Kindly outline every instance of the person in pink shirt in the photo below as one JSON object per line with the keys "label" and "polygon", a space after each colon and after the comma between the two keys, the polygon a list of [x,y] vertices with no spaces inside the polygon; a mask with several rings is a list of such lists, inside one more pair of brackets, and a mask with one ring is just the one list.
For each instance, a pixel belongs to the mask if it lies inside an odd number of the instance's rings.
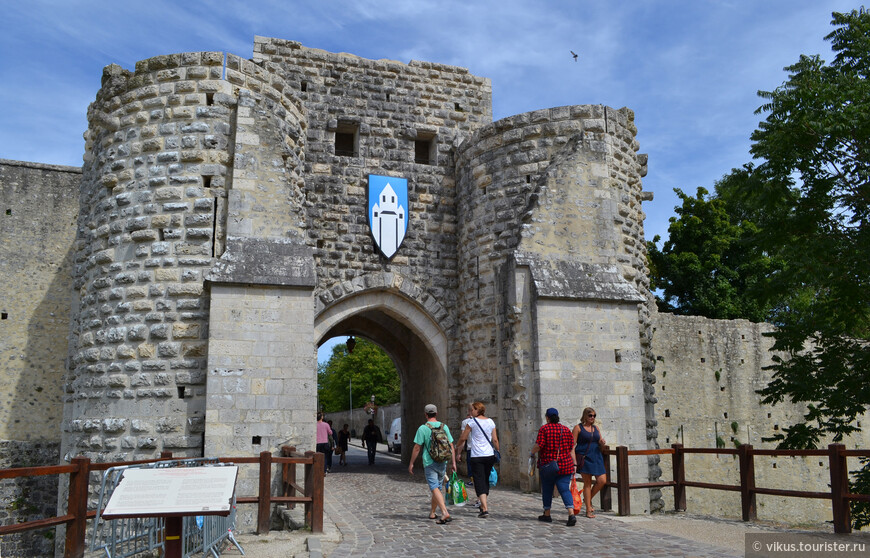
{"label": "person in pink shirt", "polygon": [[331,445],[330,440],[332,437],[332,430],[328,424],[323,421],[323,413],[319,411],[317,415],[316,432],[316,451],[324,454],[324,471],[328,473],[327,459],[328,455],[331,450],[330,447]]}

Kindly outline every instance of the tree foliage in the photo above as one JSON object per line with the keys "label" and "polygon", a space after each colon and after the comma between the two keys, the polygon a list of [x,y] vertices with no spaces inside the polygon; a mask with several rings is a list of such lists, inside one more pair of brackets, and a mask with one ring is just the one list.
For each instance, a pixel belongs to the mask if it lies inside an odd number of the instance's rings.
{"label": "tree foliage", "polygon": [[[870,14],[862,8],[848,13],[833,13],[832,24],[836,29],[826,37],[836,54],[831,64],[826,64],[817,56],[802,56],[797,63],[787,68],[789,79],[775,91],[758,93],[767,101],[758,111],[769,115],[752,136],[752,154],[764,160],[763,171],[775,189],[796,188],[800,193],[790,211],[765,230],[765,242],[778,244],[790,265],[778,282],[779,289],[792,292],[787,304],[778,313],[774,349],[786,352],[786,358],[774,360],[772,382],[760,392],[765,403],[775,404],[786,399],[809,405],[803,421],[787,428],[775,438],[783,448],[816,447],[823,435],[832,435],[835,442],[858,430],[857,421],[870,405],[870,232],[870,75]],[[863,467],[851,480],[851,491],[870,493],[870,462],[862,459]],[[870,506],[853,502],[853,524],[858,527],[870,524]]]}
{"label": "tree foliage", "polygon": [[329,359],[318,365],[318,397],[320,406],[325,413],[350,409],[351,387],[353,391],[353,403],[355,407],[362,407],[374,394],[377,405],[389,405],[400,401],[401,382],[393,361],[379,346],[367,340],[357,337],[353,353],[348,353],[346,345],[340,344],[334,346]]}
{"label": "tree foliage", "polygon": [[758,110],[768,115],[753,135],[752,154],[764,161],[759,167],[774,201],[796,190],[787,212],[781,212],[759,233],[759,243],[776,248],[788,264],[773,284],[786,300],[776,311],[775,350],[786,352],[787,358],[775,359],[773,381],[761,392],[765,403],[777,403],[785,399],[810,405],[802,423],[788,428],[775,438],[788,448],[815,447],[823,435],[832,435],[835,441],[857,430],[856,421],[870,403],[870,275],[870,95],[870,15],[863,8],[847,14],[833,13],[834,31],[827,36],[836,55],[832,64],[826,64],[817,56],[802,56],[797,63],[787,68],[789,79],[774,91],[758,93],[766,102]]}
{"label": "tree foliage", "polygon": [[657,302],[660,310],[685,315],[698,315],[716,319],[743,318],[758,322],[766,320],[776,302],[770,298],[769,279],[782,264],[752,241],[758,230],[755,207],[738,193],[751,190],[757,180],[753,167],[749,165],[741,169],[735,169],[716,184],[716,193],[712,197],[705,188],[699,188],[695,197],[688,196],[679,189],[675,190],[683,204],[675,209],[677,216],[670,219],[669,237],[660,251],[657,246],[658,236],[648,243],[652,285],[658,291]]}

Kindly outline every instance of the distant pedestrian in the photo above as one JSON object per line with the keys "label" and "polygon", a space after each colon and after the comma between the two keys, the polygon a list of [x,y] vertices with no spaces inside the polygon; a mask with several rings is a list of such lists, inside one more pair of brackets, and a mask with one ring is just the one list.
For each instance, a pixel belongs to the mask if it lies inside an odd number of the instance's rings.
{"label": "distant pedestrian", "polygon": [[327,423],[323,421],[323,412],[317,412],[316,435],[316,452],[324,454],[324,472],[328,472],[328,464],[327,457],[330,452],[330,445],[331,429]]}
{"label": "distant pedestrian", "polygon": [[337,437],[337,446],[340,450],[339,457],[340,455],[339,465],[347,466],[347,457],[348,445],[350,437],[349,425],[344,423],[342,430],[339,431]]}
{"label": "distant pedestrian", "polygon": [[331,470],[333,463],[333,459],[334,449],[336,445],[336,432],[332,426],[333,420],[328,420],[324,422],[326,422],[329,427],[330,431],[329,442],[329,450],[326,455],[327,472],[331,472]]}
{"label": "distant pedestrian", "polygon": [[[429,519],[437,519],[436,510],[441,509],[441,518],[436,520],[438,524],[449,523],[452,519],[447,509],[441,488],[446,475],[448,462],[452,464],[452,469],[456,470],[455,448],[453,442],[453,438],[447,425],[437,420],[437,407],[433,404],[427,404],[424,409],[426,422],[418,428],[414,438],[414,445],[408,470],[409,474],[413,475],[414,464],[418,456],[422,452],[423,469],[431,495]],[[440,441],[446,441],[449,447],[449,455],[443,445],[438,448],[432,446]]]}
{"label": "distant pedestrian", "polygon": [[369,419],[367,425],[364,429],[362,439],[363,437],[363,443],[367,450],[369,465],[374,465],[376,452],[377,443],[381,440],[381,432],[378,426],[374,424],[373,419]]}
{"label": "distant pedestrian", "polygon": [[489,477],[495,461],[495,451],[499,449],[499,445],[495,422],[485,416],[485,404],[479,400],[471,404],[472,421],[468,423],[457,444],[460,453],[467,442],[470,446],[471,456],[469,460],[475,492],[480,502],[479,518],[487,518],[489,514],[488,503],[489,485]]}
{"label": "distant pedestrian", "polygon": [[573,499],[569,484],[575,473],[577,465],[574,452],[574,442],[571,431],[565,426],[561,424],[557,409],[549,408],[546,412],[546,422],[539,430],[531,455],[538,454],[538,466],[540,475],[543,510],[543,515],[539,516],[538,521],[552,523],[551,509],[554,487],[559,490],[563,503],[568,511],[567,526],[574,526],[576,522]]}
{"label": "distant pedestrian", "polygon": [[[600,447],[607,445],[596,423],[597,412],[589,406],[583,410],[581,421],[573,430],[576,459],[578,463],[583,463],[577,468],[583,479],[583,496],[586,506],[586,518],[595,518],[594,510],[592,504],[592,499],[603,487],[607,481],[607,476]],[[593,475],[595,479],[594,484],[592,479]]]}
{"label": "distant pedestrian", "polygon": [[[472,409],[471,405],[467,405],[467,414],[466,418],[462,421],[461,426],[460,433],[464,432],[466,428],[472,421]],[[472,475],[471,471],[470,458],[470,447],[468,444],[465,449],[466,467],[466,476],[471,477]]]}

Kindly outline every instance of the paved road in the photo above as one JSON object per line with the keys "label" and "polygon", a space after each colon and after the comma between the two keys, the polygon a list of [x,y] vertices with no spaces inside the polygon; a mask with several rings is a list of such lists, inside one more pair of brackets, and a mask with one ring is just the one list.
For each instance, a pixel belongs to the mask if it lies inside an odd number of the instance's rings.
{"label": "paved road", "polygon": [[490,518],[477,519],[477,510],[471,506],[450,508],[454,520],[445,526],[428,519],[429,495],[421,469],[411,478],[396,457],[379,452],[374,466],[368,466],[364,449],[352,447],[349,453],[349,466],[333,465],[331,473],[327,475],[325,508],[329,521],[334,524],[342,537],[324,537],[323,555],[339,557],[352,556],[385,557],[439,555],[506,556],[576,556],[586,554],[600,558],[624,556],[685,556],[708,557],[743,556],[741,552],[646,529],[636,522],[622,523],[612,514],[598,513],[595,519],[578,518],[577,526],[567,527],[564,523],[565,513],[554,509],[554,514],[559,520],[547,525],[536,520],[541,511],[540,496],[500,487],[493,489],[490,495]]}

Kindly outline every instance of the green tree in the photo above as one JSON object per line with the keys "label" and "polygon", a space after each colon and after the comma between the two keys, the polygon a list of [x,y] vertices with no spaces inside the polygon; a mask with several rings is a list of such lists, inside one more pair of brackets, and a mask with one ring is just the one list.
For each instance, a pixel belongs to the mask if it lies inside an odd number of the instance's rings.
{"label": "green tree", "polygon": [[399,402],[401,383],[394,363],[380,347],[370,341],[357,337],[353,353],[348,352],[345,344],[334,345],[329,359],[318,365],[318,395],[319,403],[325,413],[350,409],[350,388],[352,383],[354,405],[361,408],[374,394],[377,405],[387,405]]}
{"label": "green tree", "polygon": [[775,437],[786,447],[800,448],[818,445],[821,435],[832,435],[835,441],[857,430],[856,421],[870,403],[870,275],[870,85],[867,80],[870,69],[870,14],[862,8],[847,14],[834,13],[832,24],[837,28],[826,37],[836,54],[833,62],[827,65],[817,56],[801,56],[797,63],[786,68],[790,78],[774,91],[758,93],[767,101],[758,111],[768,115],[753,135],[752,154],[764,161],[759,167],[772,193],[780,192],[779,200],[795,189],[788,212],[775,212],[775,217],[758,235],[759,241],[778,250],[788,265],[772,284],[786,301],[776,310],[775,350],[786,352],[788,358],[775,359],[773,381],[761,392],[767,404],[788,400],[810,405],[802,423],[789,427]]}
{"label": "green tree", "polygon": [[[808,448],[818,446],[822,436],[831,435],[836,442],[858,429],[856,420],[867,410],[870,399],[870,231],[870,82],[870,14],[862,8],[848,13],[833,13],[832,24],[835,28],[827,37],[836,55],[829,65],[818,56],[801,56],[797,63],[786,68],[788,81],[773,91],[758,93],[766,102],[757,110],[768,115],[753,135],[752,154],[764,162],[758,167],[766,182],[767,203],[777,203],[790,198],[789,212],[773,212],[773,219],[761,230],[759,241],[777,249],[788,265],[772,284],[785,299],[775,313],[774,349],[787,354],[772,365],[773,379],[761,392],[765,403],[776,404],[786,399],[809,407],[803,419],[772,438],[785,448]],[[852,492],[870,492],[870,463],[862,459],[862,470],[853,472]],[[866,503],[853,503],[853,524],[858,527],[870,524],[870,509]]]}
{"label": "green tree", "polygon": [[675,209],[677,216],[670,219],[669,237],[660,251],[657,246],[659,236],[648,243],[652,288],[660,292],[656,298],[660,310],[685,315],[698,315],[716,319],[744,318],[754,321],[765,321],[775,303],[769,296],[769,278],[780,264],[750,241],[759,230],[752,219],[757,217],[752,206],[737,193],[756,181],[752,166],[736,169],[716,184],[716,194],[711,197],[706,189],[699,187],[695,197],[688,196],[678,189],[674,189],[683,203]]}

